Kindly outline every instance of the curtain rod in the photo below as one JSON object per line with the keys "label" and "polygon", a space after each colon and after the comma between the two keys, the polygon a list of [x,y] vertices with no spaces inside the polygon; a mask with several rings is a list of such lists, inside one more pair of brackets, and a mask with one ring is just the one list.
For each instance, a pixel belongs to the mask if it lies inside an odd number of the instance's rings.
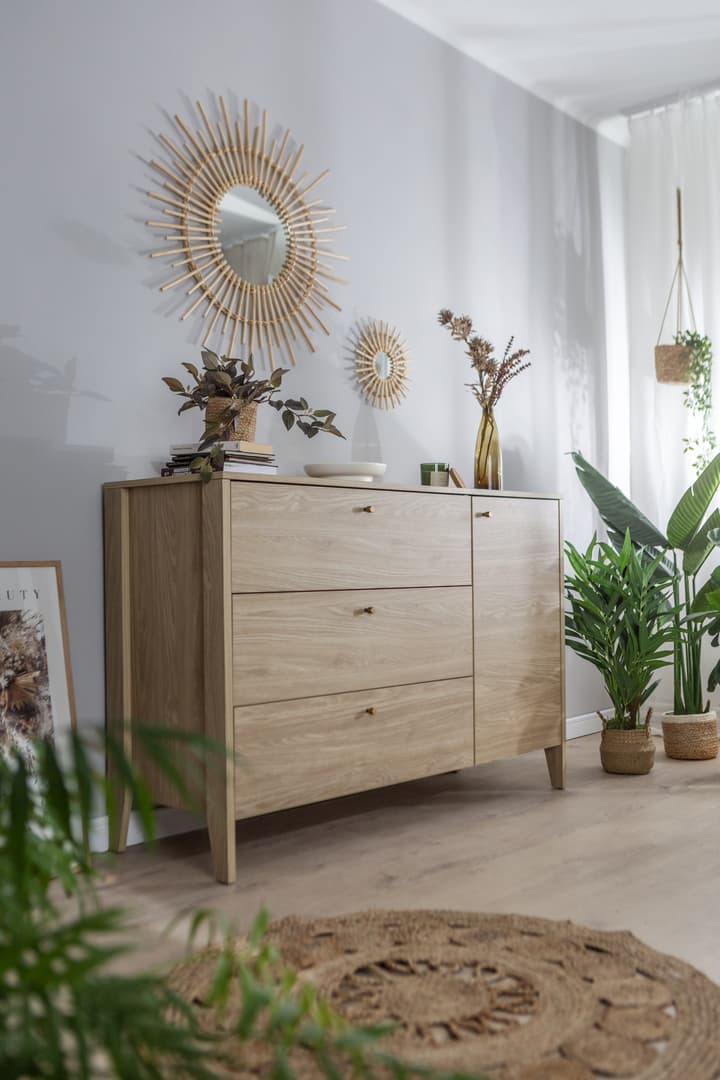
{"label": "curtain rod", "polygon": [[720,83],[716,79],[712,82],[689,88],[671,95],[645,102],[620,111],[626,118],[632,119],[666,109],[686,102],[698,100],[704,97],[708,97],[720,94]]}

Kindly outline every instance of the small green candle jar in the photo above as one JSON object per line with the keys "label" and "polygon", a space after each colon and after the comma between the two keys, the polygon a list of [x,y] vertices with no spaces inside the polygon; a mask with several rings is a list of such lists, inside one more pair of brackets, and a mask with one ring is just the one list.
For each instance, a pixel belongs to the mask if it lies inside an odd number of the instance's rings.
{"label": "small green candle jar", "polygon": [[445,487],[449,486],[449,464],[440,462],[433,462],[429,463],[421,463],[420,467],[421,473],[421,481],[422,485],[431,486],[441,486]]}

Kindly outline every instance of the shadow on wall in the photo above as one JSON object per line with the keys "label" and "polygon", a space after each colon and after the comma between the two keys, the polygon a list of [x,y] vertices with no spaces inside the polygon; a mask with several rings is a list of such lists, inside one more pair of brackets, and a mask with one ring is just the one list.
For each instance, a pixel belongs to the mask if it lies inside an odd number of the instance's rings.
{"label": "shadow on wall", "polygon": [[[73,400],[81,396],[95,402],[107,400],[101,395],[85,392],[76,386],[76,364],[72,359],[59,368],[26,354],[17,343],[20,328],[0,324],[0,529],[0,560],[62,560],[71,651],[76,688],[78,716],[93,724],[101,722],[104,706],[102,610],[96,599],[102,592],[102,530],[101,483],[124,478],[125,470],[113,466],[113,447],[70,446],[66,444],[69,409]],[[78,544],[80,534],[92,536],[91,543]]]}

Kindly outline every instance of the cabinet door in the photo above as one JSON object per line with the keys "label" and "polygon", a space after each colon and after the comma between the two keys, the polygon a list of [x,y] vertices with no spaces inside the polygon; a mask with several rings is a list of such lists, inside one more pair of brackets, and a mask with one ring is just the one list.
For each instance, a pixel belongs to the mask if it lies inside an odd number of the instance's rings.
{"label": "cabinet door", "polygon": [[482,496],[473,497],[473,591],[476,763],[560,744],[564,738],[564,656],[560,503],[554,500]]}

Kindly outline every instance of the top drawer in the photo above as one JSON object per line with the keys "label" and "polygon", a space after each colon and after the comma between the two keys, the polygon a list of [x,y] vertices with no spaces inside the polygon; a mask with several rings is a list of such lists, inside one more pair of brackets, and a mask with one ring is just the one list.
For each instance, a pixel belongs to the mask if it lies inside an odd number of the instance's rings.
{"label": "top drawer", "polygon": [[234,482],[231,486],[232,551],[232,592],[281,591],[469,585],[471,581],[470,526],[470,500],[461,496],[437,493],[345,489]]}

